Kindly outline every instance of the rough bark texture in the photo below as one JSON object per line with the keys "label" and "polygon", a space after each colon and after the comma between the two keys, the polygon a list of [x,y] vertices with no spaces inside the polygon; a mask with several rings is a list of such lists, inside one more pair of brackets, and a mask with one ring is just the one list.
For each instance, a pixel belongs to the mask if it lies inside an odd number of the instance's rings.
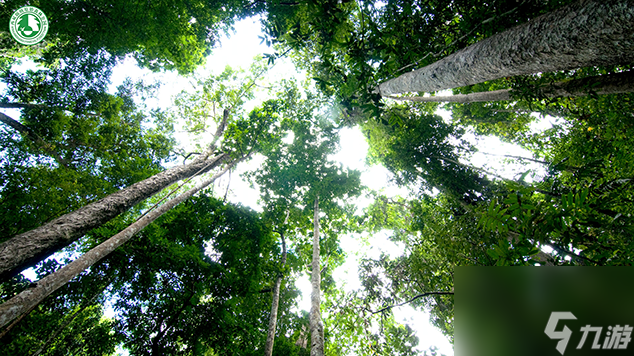
{"label": "rough bark texture", "polygon": [[185,178],[206,172],[222,163],[229,156],[224,153],[207,160],[197,160],[189,164],[172,168],[144,180],[70,213],[57,218],[37,228],[15,236],[0,245],[0,281],[5,280],[40,261],[59,249],[68,245],[76,240],[92,229],[99,226],[124,212],[141,201],[152,196],[171,184]]}
{"label": "rough bark texture", "polygon": [[410,72],[380,84],[379,93],[384,96],[407,92],[430,92],[470,85],[504,77],[572,69],[590,66],[604,65],[628,64],[634,61],[634,6],[631,0],[607,0],[597,1],[581,0],[506,31],[495,35],[459,51],[426,67]]}
{"label": "rough bark texture", "polygon": [[[269,322],[267,338],[265,346],[265,356],[272,356],[275,335],[276,331],[277,317],[279,305],[280,291],[281,283],[283,278],[283,274],[279,272],[273,289],[272,304],[270,318]],[[282,244],[282,252],[281,265],[283,269],[287,259],[287,254],[285,240],[283,232],[280,233]],[[288,220],[288,214],[287,217]]]}
{"label": "rough bark texture", "polygon": [[[545,98],[568,97],[575,97],[584,96],[594,93],[599,95],[629,93],[634,91],[634,71],[625,72],[570,80],[556,83],[539,88],[541,92],[539,96]],[[510,89],[502,89],[493,91],[454,95],[450,96],[437,96],[423,97],[419,96],[407,97],[401,97],[387,96],[387,98],[401,101],[424,102],[447,102],[464,103],[515,100],[518,96]]]}
{"label": "rough bark texture", "polygon": [[388,96],[384,96],[387,98],[399,101],[422,102],[443,102],[466,103],[477,102],[500,101],[511,100],[510,89],[502,89],[500,90],[464,94],[460,94],[448,96],[428,96],[430,97],[414,96],[409,97],[407,96],[402,97]]}
{"label": "rough bark texture", "polygon": [[324,332],[320,312],[320,283],[321,279],[320,266],[320,250],[319,227],[319,199],[317,195],[314,204],[314,224],[313,247],[311,282],[312,286],[310,320],[311,344],[310,356],[324,356]]}
{"label": "rough bark texture", "polygon": [[198,184],[190,190],[172,199],[146,215],[120,232],[67,265],[37,282],[34,287],[29,288],[0,305],[0,328],[11,321],[42,301],[49,295],[64,285],[83,271],[105,257],[130,239],[137,233],[163,214],[210,184],[229,169],[231,164],[220,172]]}

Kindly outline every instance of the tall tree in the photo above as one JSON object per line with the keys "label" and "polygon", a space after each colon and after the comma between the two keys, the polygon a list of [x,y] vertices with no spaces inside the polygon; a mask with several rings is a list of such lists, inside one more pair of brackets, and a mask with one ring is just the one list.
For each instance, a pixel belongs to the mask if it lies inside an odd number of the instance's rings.
{"label": "tall tree", "polygon": [[229,166],[219,173],[199,183],[193,188],[144,215],[137,221],[114,236],[57,271],[38,281],[36,286],[28,289],[0,305],[0,327],[4,326],[13,319],[30,310],[52,293],[85,270],[105,257],[130,239],[138,232],[178,204],[184,201],[213,182],[230,168],[236,162],[232,162]]}
{"label": "tall tree", "polygon": [[[83,60],[56,70],[44,70],[22,74],[9,72],[3,74],[3,80],[7,85],[7,92],[2,101],[18,102],[24,106],[20,122],[4,114],[3,121],[12,125],[8,131],[4,126],[0,134],[6,156],[0,170],[4,182],[0,195],[0,209],[12,214],[1,214],[0,239],[5,240],[9,237],[22,233],[125,187],[160,172],[162,161],[169,158],[173,141],[170,137],[172,129],[157,116],[144,112],[133,100],[134,95],[141,94],[130,81],[122,85],[114,95],[105,92],[110,71],[101,65],[102,58],[83,58]],[[143,128],[152,118],[156,125],[154,129]],[[3,279],[14,273],[4,269]],[[25,244],[23,251],[29,250]]]}
{"label": "tall tree", "polygon": [[272,298],[270,318],[269,320],[267,337],[265,347],[265,356],[272,356],[277,326],[277,322],[280,296],[280,290],[284,275],[283,271],[286,267],[287,257],[287,249],[285,236],[285,232],[290,214],[290,209],[287,214],[284,222],[280,228],[281,230],[277,232],[280,235],[282,247],[282,254],[280,262],[280,265],[283,270],[278,273],[276,277],[272,292]]}
{"label": "tall tree", "polygon": [[[174,167],[108,196],[98,201],[85,206],[80,209],[57,218],[40,227],[15,236],[0,244],[0,276],[5,279],[34,264],[61,248],[68,245],[93,228],[97,227],[115,217],[141,201],[155,194],[176,181],[207,172],[221,164],[230,156],[226,152],[209,157],[215,148],[213,144],[207,152],[190,164]],[[222,125],[219,125],[218,138],[222,132]]]}
{"label": "tall tree", "polygon": [[[589,95],[599,95],[628,93],[634,91],[634,71],[632,71],[576,79],[545,85],[535,89],[539,92],[536,95],[540,98],[575,97]],[[464,103],[494,101],[506,101],[515,99],[519,99],[521,94],[512,89],[500,89],[492,91],[478,92],[466,94],[458,94],[450,96],[430,96],[426,97],[416,96],[402,96],[400,97],[390,96],[385,97],[395,100],[402,101],[425,102],[447,102]]]}
{"label": "tall tree", "polygon": [[319,220],[319,195],[315,195],[314,202],[314,214],[313,221],[314,225],[312,247],[311,278],[311,284],[312,288],[311,297],[310,322],[311,342],[311,356],[323,356],[325,351],[324,340],[324,327],[321,315],[321,276],[320,253],[320,246],[319,231],[320,227]]}
{"label": "tall tree", "polygon": [[[253,88],[255,79],[262,73],[263,68],[257,68],[257,72],[247,74],[243,83],[237,84],[237,88],[218,84],[205,90],[214,92],[217,97],[219,91],[232,92],[227,100],[218,100],[217,105],[226,105],[210,144],[206,139],[204,150],[190,163],[177,166],[161,172],[72,212],[58,217],[35,229],[14,236],[0,245],[0,276],[4,279],[41,260],[52,253],[74,241],[93,228],[97,227],[147,198],[159,192],[174,182],[204,173],[231,159],[247,153],[257,145],[256,136],[266,131],[267,119],[258,122],[251,133],[228,134],[227,145],[224,146],[225,151],[216,149],[227,125],[232,109],[239,108],[245,97],[249,96]],[[250,125],[243,121],[239,125]],[[211,116],[207,111],[203,116]],[[235,142],[238,137],[243,141]]]}
{"label": "tall tree", "polygon": [[[337,201],[359,193],[359,172],[345,170],[330,161],[327,156],[335,152],[337,140],[336,132],[332,122],[326,117],[321,117],[314,115],[325,102],[323,98],[307,92],[304,100],[302,94],[294,83],[285,83],[283,94],[276,100],[269,101],[268,105],[281,119],[281,132],[293,136],[292,142],[284,143],[280,136],[278,142],[269,146],[263,153],[267,158],[258,171],[250,174],[261,188],[263,200],[269,211],[283,212],[287,209],[291,209],[292,224],[296,227],[293,239],[295,243],[300,243],[305,254],[304,258],[310,261],[312,286],[310,320],[311,344],[311,354],[324,355],[324,334],[320,316],[320,300],[322,273],[321,255],[327,249],[328,253],[336,252],[336,237],[339,232],[331,226],[324,233],[320,227],[319,218],[320,211],[325,212],[331,222],[335,220],[342,210]],[[312,229],[312,242],[304,240],[301,236],[309,236]]]}
{"label": "tall tree", "polygon": [[429,92],[465,86],[499,78],[512,76],[572,69],[590,66],[628,64],[634,61],[634,48],[632,40],[634,36],[634,26],[630,20],[634,12],[628,1],[600,1],[580,0],[562,8],[474,44],[424,68],[409,72],[380,84],[378,88],[379,93],[384,96],[406,92]]}

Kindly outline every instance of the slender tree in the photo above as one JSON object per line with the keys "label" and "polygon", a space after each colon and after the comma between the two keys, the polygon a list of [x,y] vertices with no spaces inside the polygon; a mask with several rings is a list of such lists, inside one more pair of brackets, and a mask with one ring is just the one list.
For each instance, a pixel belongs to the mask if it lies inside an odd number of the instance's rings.
{"label": "slender tree", "polygon": [[[263,153],[267,158],[258,170],[250,174],[262,189],[262,199],[267,205],[268,213],[281,215],[282,207],[300,212],[297,217],[294,213],[292,223],[307,235],[306,231],[313,229],[312,254],[303,258],[310,259],[312,288],[309,327],[311,335],[311,355],[324,355],[324,334],[320,314],[321,284],[320,243],[330,252],[336,244],[336,236],[338,232],[330,228],[324,228],[326,238],[320,238],[319,210],[326,211],[331,221],[342,214],[340,209],[335,200],[359,194],[359,172],[347,170],[329,161],[328,156],[336,151],[337,138],[333,125],[328,119],[317,117],[313,114],[320,109],[320,98],[307,93],[308,99],[302,99],[302,95],[294,83],[287,83],[286,89],[279,99],[270,101],[266,104],[281,117],[281,132],[293,131],[294,140],[290,143],[286,143],[281,140]],[[300,245],[305,243],[300,239]],[[312,224],[308,225],[312,217]]]}
{"label": "slender tree", "polygon": [[6,279],[42,260],[52,253],[70,244],[92,229],[99,226],[117,216],[141,201],[154,195],[174,182],[207,172],[223,163],[229,158],[229,154],[225,153],[215,154],[216,143],[224,131],[229,114],[226,110],[214,136],[214,140],[205,153],[189,164],[178,166],[162,172],[72,212],[61,216],[37,228],[15,236],[0,244],[0,280]]}
{"label": "slender tree", "polygon": [[448,56],[443,59],[425,67],[405,74],[380,84],[377,91],[383,96],[407,92],[429,92],[465,86],[495,79],[512,76],[572,69],[590,66],[628,64],[634,61],[634,23],[631,19],[634,15],[634,8],[628,0],[611,0],[605,1],[579,0],[569,5],[539,17],[504,32],[497,34]]}
{"label": "slender tree", "polygon": [[[545,98],[568,97],[575,97],[584,96],[592,93],[598,95],[627,93],[634,92],[634,71],[628,71],[619,73],[575,79],[546,85],[538,89],[540,96]],[[476,102],[499,101],[517,100],[519,94],[515,91],[511,89],[502,89],[498,90],[448,96],[431,96],[427,97],[417,96],[405,97],[386,96],[388,98],[400,101],[425,102],[446,102],[465,103]]]}
{"label": "slender tree", "polygon": [[188,191],[170,200],[159,207],[151,211],[120,232],[67,265],[37,282],[35,286],[26,290],[0,305],[0,327],[4,326],[14,318],[29,310],[83,271],[105,257],[130,239],[137,233],[163,214],[213,182],[233,166],[236,162],[232,162],[221,171],[209,178],[204,180]]}
{"label": "slender tree", "polygon": [[[272,303],[267,338],[265,346],[265,356],[271,356],[273,351],[274,342],[276,330],[280,295],[281,284],[284,276],[282,270],[277,274],[274,287],[272,293]],[[284,230],[288,221],[290,210],[287,213],[284,223],[279,233],[282,245],[282,254],[280,262],[281,269],[285,268],[287,257],[287,251],[285,237],[285,231]]]}
{"label": "slender tree", "polygon": [[320,263],[319,212],[319,196],[316,194],[314,202],[314,212],[313,223],[314,225],[312,247],[311,280],[312,291],[311,296],[310,325],[311,341],[311,356],[324,356],[324,328],[320,313],[321,301],[321,270]]}

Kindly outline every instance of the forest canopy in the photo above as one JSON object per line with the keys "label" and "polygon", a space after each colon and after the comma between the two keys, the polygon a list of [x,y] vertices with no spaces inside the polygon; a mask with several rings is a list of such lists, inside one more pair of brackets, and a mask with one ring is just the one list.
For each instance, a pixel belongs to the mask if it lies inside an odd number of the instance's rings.
{"label": "forest canopy", "polygon": [[[52,1],[31,3],[15,0],[0,3],[0,284],[0,350],[10,355],[438,355],[438,349],[419,346],[420,331],[397,316],[400,308],[428,313],[430,323],[454,344],[454,267],[468,266],[631,266],[634,259],[633,113],[634,9],[628,1],[557,0],[512,2],[471,0],[307,1],[146,2]],[[247,69],[234,66],[211,70],[204,64],[214,60],[241,20],[256,21],[261,28],[259,39],[266,48]],[[20,45],[7,30],[12,12],[28,4],[42,9],[51,25],[44,41],[32,46]],[[368,147],[362,168],[348,166],[338,158],[349,132],[360,133]],[[129,78],[113,86],[115,76],[131,58],[137,71],[176,76],[188,86]],[[520,154],[483,150],[484,141],[517,147]],[[352,265],[360,285],[353,287],[342,283],[344,269]],[[381,177],[368,167],[380,167],[391,179],[378,189],[369,187]],[[360,254],[371,246],[380,251],[398,245],[400,253]],[[244,206],[235,196],[258,195],[256,206]],[[310,289],[310,311],[299,305]],[[281,67],[293,75],[268,74]],[[252,188],[234,188],[240,182]]]}

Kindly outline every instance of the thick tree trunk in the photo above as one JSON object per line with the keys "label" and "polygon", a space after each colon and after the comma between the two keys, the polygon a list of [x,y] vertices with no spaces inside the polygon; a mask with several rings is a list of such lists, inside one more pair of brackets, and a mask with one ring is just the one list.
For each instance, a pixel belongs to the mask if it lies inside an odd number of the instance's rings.
{"label": "thick tree trunk", "polygon": [[[629,93],[634,92],[634,71],[575,79],[555,83],[539,88],[540,92],[536,95],[542,98],[573,97],[585,96],[593,93],[599,95]],[[447,102],[464,103],[498,101],[517,100],[517,95],[512,89],[504,89],[492,91],[471,93],[448,96],[437,96],[423,97],[419,96],[407,97],[401,97],[387,96],[387,98],[401,101],[424,102]]]}
{"label": "thick tree trunk", "polygon": [[324,332],[320,312],[320,284],[321,280],[320,261],[319,217],[319,199],[316,195],[314,205],[314,225],[313,248],[311,280],[312,288],[310,318],[311,344],[310,356],[324,356]]}
{"label": "thick tree trunk", "polygon": [[419,96],[405,96],[401,97],[391,96],[385,96],[383,97],[399,101],[422,102],[442,102],[465,103],[478,102],[501,101],[511,100],[510,89],[502,89],[500,90],[482,92],[478,92],[466,94],[459,94],[448,96],[431,96],[427,97]]}
{"label": "thick tree trunk", "polygon": [[[265,356],[272,356],[275,335],[276,331],[277,317],[279,305],[281,283],[283,278],[283,274],[281,271],[277,276],[273,291],[271,312],[268,329],[268,333],[266,342],[265,347]],[[285,239],[283,231],[280,234],[282,242],[282,250],[281,267],[284,268],[287,259],[287,255]],[[287,217],[288,220],[288,214]]]}
{"label": "thick tree trunk", "polygon": [[99,226],[117,216],[143,200],[152,196],[173,183],[186,178],[209,171],[223,162],[229,155],[221,154],[207,160],[199,160],[183,166],[178,166],[157,174],[153,176],[70,213],[66,214],[30,231],[18,235],[0,244],[0,281],[5,280],[40,261],[51,254],[73,242],[92,229]]}
{"label": "thick tree trunk", "polygon": [[120,232],[62,268],[38,281],[35,286],[24,291],[0,305],[0,327],[1,327],[42,301],[49,295],[64,285],[83,271],[105,257],[130,239],[137,233],[163,214],[210,184],[227,171],[235,162],[212,177],[203,181],[190,190],[170,200],[141,218]]}
{"label": "thick tree trunk", "polygon": [[402,75],[379,85],[379,93],[384,96],[407,92],[430,92],[470,85],[505,77],[580,68],[589,66],[627,64],[634,62],[634,7],[631,0],[580,0],[504,32],[497,34],[459,51],[423,68]]}

